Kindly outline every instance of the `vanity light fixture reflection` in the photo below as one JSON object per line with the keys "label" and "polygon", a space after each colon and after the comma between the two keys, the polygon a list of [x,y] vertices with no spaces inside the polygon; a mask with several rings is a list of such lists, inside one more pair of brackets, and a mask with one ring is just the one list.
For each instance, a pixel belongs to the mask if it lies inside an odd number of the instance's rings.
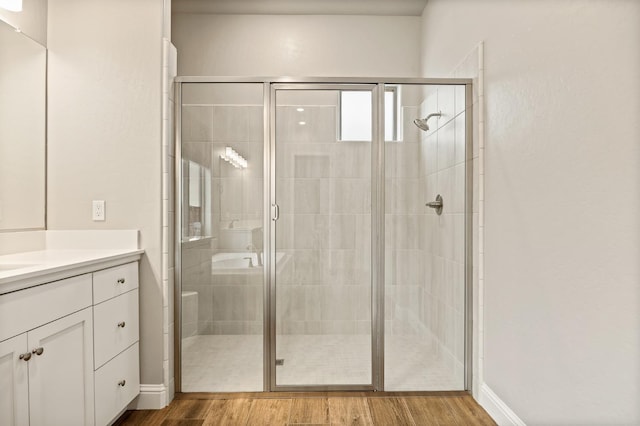
{"label": "vanity light fixture reflection", "polygon": [[0,0],[0,8],[8,10],[14,12],[21,12],[22,10],[22,0]]}
{"label": "vanity light fixture reflection", "polygon": [[221,158],[237,168],[241,168],[242,169],[247,168],[248,164],[247,160],[239,154],[231,147],[227,146],[225,149],[224,153],[220,155]]}

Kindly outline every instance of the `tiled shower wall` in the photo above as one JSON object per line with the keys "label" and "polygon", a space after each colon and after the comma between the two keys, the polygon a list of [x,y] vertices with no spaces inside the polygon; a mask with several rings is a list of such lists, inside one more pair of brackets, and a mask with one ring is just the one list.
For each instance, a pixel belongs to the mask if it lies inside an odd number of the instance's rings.
{"label": "tiled shower wall", "polygon": [[285,253],[288,259],[277,279],[277,333],[282,334],[369,334],[371,329],[370,317],[371,245],[371,142],[337,140],[337,91],[332,105],[289,104],[278,106],[277,113],[276,139],[278,144],[276,156],[276,199],[280,207],[280,218],[276,225],[276,249]]}
{"label": "tiled shower wall", "polygon": [[442,357],[447,360],[456,377],[463,378],[464,362],[465,264],[465,170],[466,164],[465,141],[466,128],[465,97],[465,86],[448,86],[430,87],[421,108],[421,117],[440,110],[442,117],[430,120],[431,131],[421,132],[420,169],[420,183],[424,190],[426,201],[434,201],[439,193],[442,197],[444,205],[442,215],[437,215],[433,209],[424,209],[421,218],[421,249],[425,263],[422,300],[423,305],[422,322],[437,343],[436,347]]}
{"label": "tiled shower wall", "polygon": [[[414,119],[419,117],[421,113],[418,106],[404,106],[402,110],[402,141],[385,142],[385,334],[425,335],[426,328],[422,321],[423,312],[422,299],[425,270],[424,256],[421,247],[422,236],[420,219],[424,209],[424,191],[420,181],[420,131],[413,123]],[[412,87],[402,87],[407,96]]]}

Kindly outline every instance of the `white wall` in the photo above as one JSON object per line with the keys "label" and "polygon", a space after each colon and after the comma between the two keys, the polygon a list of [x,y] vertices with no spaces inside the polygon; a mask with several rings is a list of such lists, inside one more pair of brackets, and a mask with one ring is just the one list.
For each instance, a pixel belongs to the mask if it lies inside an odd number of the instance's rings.
{"label": "white wall", "polygon": [[485,281],[484,382],[527,424],[640,424],[640,263],[640,81],[640,3],[632,0],[520,1],[430,0],[423,15],[423,76],[445,76],[479,42],[484,40],[486,118],[485,131]]}
{"label": "white wall", "polygon": [[[138,0],[134,2],[123,0],[56,0],[49,5],[48,134],[48,229],[139,229],[141,246],[145,251],[140,267],[141,331],[141,381],[145,384],[163,384],[163,297],[161,285],[161,129],[162,125],[161,104],[162,40],[163,0]],[[96,199],[106,200],[106,222],[91,221],[91,201]]]}
{"label": "white wall", "polygon": [[380,76],[417,77],[420,65],[419,50],[420,17],[350,16],[270,15],[253,15],[173,14],[172,39],[178,50],[178,75],[250,76]]}

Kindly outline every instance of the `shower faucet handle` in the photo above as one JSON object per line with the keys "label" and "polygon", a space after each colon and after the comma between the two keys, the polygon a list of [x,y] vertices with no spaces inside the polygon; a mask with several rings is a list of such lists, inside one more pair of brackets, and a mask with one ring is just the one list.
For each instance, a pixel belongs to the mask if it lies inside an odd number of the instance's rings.
{"label": "shower faucet handle", "polygon": [[443,199],[442,197],[439,193],[436,197],[436,200],[431,202],[427,202],[425,205],[436,210],[436,214],[441,215],[443,207]]}

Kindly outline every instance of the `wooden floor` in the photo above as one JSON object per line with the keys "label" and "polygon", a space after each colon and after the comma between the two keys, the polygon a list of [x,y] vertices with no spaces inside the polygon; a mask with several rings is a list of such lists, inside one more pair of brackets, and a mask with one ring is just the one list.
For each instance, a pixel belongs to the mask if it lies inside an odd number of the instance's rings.
{"label": "wooden floor", "polygon": [[289,393],[179,394],[169,406],[161,410],[139,411],[127,411],[117,420],[116,425],[192,426],[209,425],[213,426],[234,425],[377,425],[385,426],[398,425],[492,425],[496,424],[468,393],[460,392],[434,393],[325,392],[321,393]]}

